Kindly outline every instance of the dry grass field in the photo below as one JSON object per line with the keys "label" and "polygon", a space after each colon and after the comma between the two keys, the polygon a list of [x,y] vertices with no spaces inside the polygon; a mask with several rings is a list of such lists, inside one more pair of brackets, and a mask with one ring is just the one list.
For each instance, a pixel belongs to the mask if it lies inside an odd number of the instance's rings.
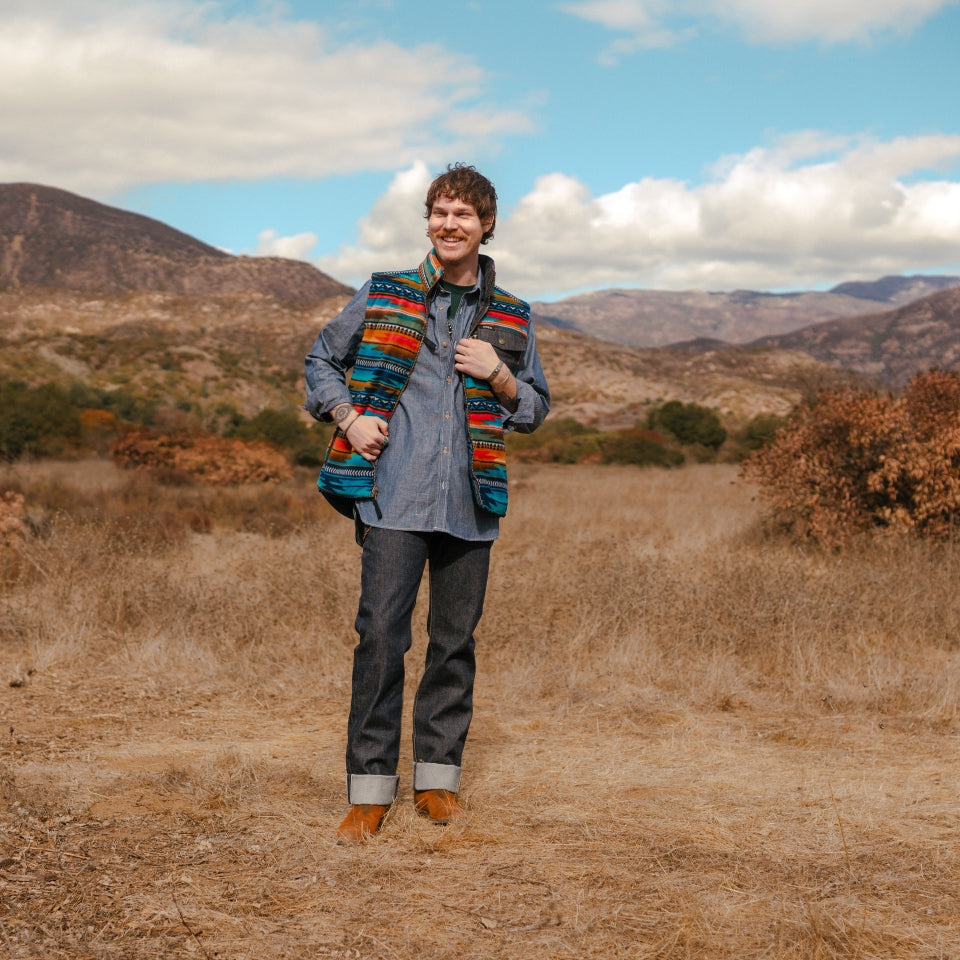
{"label": "dry grass field", "polygon": [[[406,734],[400,799],[378,838],[362,848],[335,846],[332,834],[345,809],[342,762],[359,560],[348,523],[325,508],[306,473],[279,487],[229,490],[163,486],[100,462],[30,464],[0,468],[0,488],[24,493],[31,534],[0,547],[0,822],[0,955],[55,960],[186,957],[260,960],[322,958],[616,958],[944,960],[960,958],[960,603],[960,547],[881,539],[840,555],[819,552],[764,536],[752,492],[728,465],[659,470],[518,465],[478,641],[476,716],[464,760],[467,821],[441,829],[413,815]],[[409,659],[412,676],[423,656],[422,612],[420,637]]]}

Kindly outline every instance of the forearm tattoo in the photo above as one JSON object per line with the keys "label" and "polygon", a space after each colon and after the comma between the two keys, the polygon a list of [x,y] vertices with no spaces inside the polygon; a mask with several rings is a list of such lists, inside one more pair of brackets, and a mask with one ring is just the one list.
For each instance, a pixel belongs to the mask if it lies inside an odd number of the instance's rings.
{"label": "forearm tattoo", "polygon": [[501,385],[493,386],[493,391],[497,399],[505,409],[512,413],[516,412],[519,406],[519,402],[516,390],[516,382],[514,376],[508,376],[505,383]]}
{"label": "forearm tattoo", "polygon": [[349,416],[353,409],[352,405],[347,403],[342,403],[333,410],[333,418],[338,425]]}

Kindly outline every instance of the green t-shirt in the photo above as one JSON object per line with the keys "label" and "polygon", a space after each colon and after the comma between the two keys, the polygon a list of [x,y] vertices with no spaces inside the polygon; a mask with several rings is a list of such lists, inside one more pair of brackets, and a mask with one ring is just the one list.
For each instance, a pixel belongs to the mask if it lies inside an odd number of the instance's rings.
{"label": "green t-shirt", "polygon": [[473,289],[473,285],[466,286],[456,285],[445,280],[441,279],[440,283],[443,289],[447,291],[450,295],[451,299],[447,314],[447,322],[452,336],[453,325],[453,321],[456,316],[461,300],[466,293]]}

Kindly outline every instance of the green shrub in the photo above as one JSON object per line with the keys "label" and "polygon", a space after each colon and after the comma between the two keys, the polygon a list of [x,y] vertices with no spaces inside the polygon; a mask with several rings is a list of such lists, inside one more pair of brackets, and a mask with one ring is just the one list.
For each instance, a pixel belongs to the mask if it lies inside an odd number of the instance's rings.
{"label": "green shrub", "polygon": [[309,428],[306,439],[290,452],[295,465],[316,468],[322,464],[326,451],[335,429],[333,423],[321,423],[317,422]]}
{"label": "green shrub", "polygon": [[599,458],[598,431],[587,427],[573,418],[567,417],[547,420],[536,432],[528,434],[508,433],[506,441],[511,456],[540,462],[575,463],[594,455]]}
{"label": "green shrub", "polygon": [[296,410],[267,408],[248,419],[238,415],[232,418],[224,432],[228,436],[247,441],[260,441],[269,443],[288,452],[292,461],[300,466],[318,466],[322,461],[333,430],[332,424],[307,424]]}
{"label": "green shrub", "polygon": [[651,431],[635,428],[611,432],[601,436],[599,443],[604,462],[611,463],[673,467],[684,463],[684,454],[675,449],[668,448],[660,437]]}
{"label": "green shrub", "polygon": [[751,419],[737,435],[738,442],[745,450],[756,451],[772,441],[777,431],[785,425],[787,419],[773,414],[759,414]]}
{"label": "green shrub", "polygon": [[0,459],[13,460],[26,455],[48,456],[62,453],[71,446],[79,443],[82,433],[79,409],[72,403],[67,390],[55,383],[31,387],[21,381],[0,381]]}
{"label": "green shrub", "polygon": [[72,405],[79,409],[91,409],[109,411],[120,422],[140,426],[152,424],[157,409],[157,403],[140,396],[122,387],[111,390],[102,389],[77,381],[71,381],[66,388],[67,394]]}
{"label": "green shrub", "polygon": [[289,409],[280,410],[266,407],[251,418],[241,418],[232,431],[232,435],[238,439],[250,441],[264,441],[284,449],[291,449],[306,441],[310,428],[301,419],[295,410]]}
{"label": "green shrub", "polygon": [[688,446],[698,444],[716,451],[726,440],[727,432],[716,413],[708,408],[695,404],[673,400],[652,409],[649,414],[647,426],[653,430],[665,432],[677,440],[681,445]]}
{"label": "green shrub", "polygon": [[571,464],[588,462],[645,465],[674,466],[684,461],[683,454],[667,445],[664,438],[655,432],[637,427],[614,431],[602,431],[586,426],[572,418],[559,418],[547,422],[533,434],[508,434],[507,441],[510,456],[540,462],[565,463]]}

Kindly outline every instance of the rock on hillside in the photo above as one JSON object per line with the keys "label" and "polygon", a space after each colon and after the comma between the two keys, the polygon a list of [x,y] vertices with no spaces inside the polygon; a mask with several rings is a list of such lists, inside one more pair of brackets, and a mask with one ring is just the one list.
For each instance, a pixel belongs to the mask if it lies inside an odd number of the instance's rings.
{"label": "rock on hillside", "polygon": [[305,305],[352,291],[305,262],[284,259],[233,256],[148,217],[125,211],[54,188],[23,183],[0,185],[0,291],[69,291],[106,297],[140,291],[199,297],[250,295],[266,296],[285,303]]}
{"label": "rock on hillside", "polygon": [[954,286],[894,310],[863,316],[829,321],[781,336],[765,337],[756,341],[754,345],[801,351],[825,363],[876,378],[900,388],[915,374],[936,367],[943,369],[960,369],[960,289]]}

